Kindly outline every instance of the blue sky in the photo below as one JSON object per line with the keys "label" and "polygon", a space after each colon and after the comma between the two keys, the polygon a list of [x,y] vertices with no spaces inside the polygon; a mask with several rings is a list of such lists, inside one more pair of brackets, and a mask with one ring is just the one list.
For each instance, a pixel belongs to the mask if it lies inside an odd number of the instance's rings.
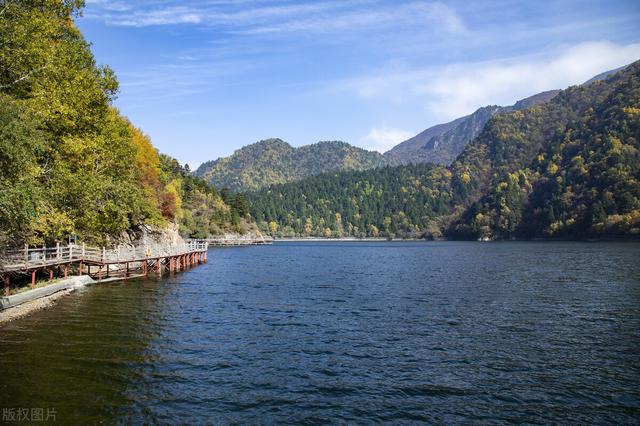
{"label": "blue sky", "polygon": [[111,66],[120,78],[121,90],[116,105],[151,137],[157,148],[194,167],[202,162],[231,154],[236,149],[265,138],[279,137],[297,147],[323,140],[340,140],[382,152],[430,126],[473,112],[476,108],[490,104],[506,105],[537,92],[578,84],[603,71],[640,59],[640,1],[459,1],[441,2],[390,0],[329,0],[307,1],[267,0],[140,0],[134,1],[88,0],[83,16],[76,21],[92,45],[98,62]]}

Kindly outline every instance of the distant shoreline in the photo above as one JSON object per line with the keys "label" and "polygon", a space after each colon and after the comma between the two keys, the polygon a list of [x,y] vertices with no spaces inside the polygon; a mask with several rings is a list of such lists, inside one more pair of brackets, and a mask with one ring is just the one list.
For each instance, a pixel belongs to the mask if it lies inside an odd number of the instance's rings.
{"label": "distant shoreline", "polygon": [[331,238],[311,237],[307,238],[303,237],[299,237],[297,238],[293,237],[291,238],[274,238],[272,242],[391,242],[414,241],[431,241],[424,239],[404,239],[398,238],[390,240],[391,239],[377,237],[357,238],[354,237],[350,238]]}
{"label": "distant shoreline", "polygon": [[446,239],[404,238],[399,238],[389,239],[382,237],[376,237],[356,238],[354,237],[342,238],[302,237],[272,238],[273,243],[280,242],[337,242],[640,242],[640,237],[636,236],[622,236],[620,237],[594,238],[543,238],[521,239],[498,239],[485,241],[481,241],[473,239],[466,240]]}
{"label": "distant shoreline", "polygon": [[385,238],[333,238],[311,237],[288,237],[286,238],[273,238],[273,242],[303,242],[307,241],[314,242],[346,242],[350,241],[354,242],[361,241],[390,241]]}

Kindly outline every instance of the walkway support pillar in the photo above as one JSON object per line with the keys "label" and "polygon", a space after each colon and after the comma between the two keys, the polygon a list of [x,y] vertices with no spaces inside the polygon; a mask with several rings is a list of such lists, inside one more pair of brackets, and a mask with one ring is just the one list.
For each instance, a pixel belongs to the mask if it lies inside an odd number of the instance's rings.
{"label": "walkway support pillar", "polygon": [[35,288],[36,276],[36,270],[33,270],[31,274],[31,287],[34,288]]}
{"label": "walkway support pillar", "polygon": [[10,290],[10,274],[7,273],[5,276],[5,285],[4,294],[5,296],[9,296]]}

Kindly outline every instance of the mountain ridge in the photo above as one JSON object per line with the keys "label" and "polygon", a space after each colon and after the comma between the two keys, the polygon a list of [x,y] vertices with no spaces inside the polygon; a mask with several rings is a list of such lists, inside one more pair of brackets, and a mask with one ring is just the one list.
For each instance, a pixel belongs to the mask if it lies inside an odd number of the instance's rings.
{"label": "mountain ridge", "polygon": [[252,216],[263,230],[277,236],[372,236],[463,239],[578,238],[640,237],[640,60],[606,79],[586,85],[568,87],[548,102],[522,110],[493,115],[477,138],[470,142],[453,164],[447,167],[430,164],[410,164],[357,172],[326,173],[297,182],[272,186],[248,195]]}
{"label": "mountain ridge", "polygon": [[[265,139],[238,149],[231,155],[201,164],[195,172],[196,176],[202,177],[218,187],[227,187],[235,191],[257,190],[264,186],[295,181],[321,173],[344,170],[363,170],[390,165],[429,163],[446,166],[452,164],[470,142],[484,130],[486,124],[496,115],[526,110],[548,102],[556,97],[561,90],[548,90],[522,99],[509,106],[489,105],[479,108],[471,114],[448,122],[429,127],[415,136],[399,144],[383,154],[376,151],[370,151],[339,141],[326,141],[295,148],[280,138]],[[610,70],[595,76],[582,85],[585,86],[606,79],[625,67],[614,70]]]}
{"label": "mountain ridge", "polygon": [[236,150],[232,155],[202,164],[195,172],[196,176],[201,177],[218,187],[226,187],[235,191],[256,190],[265,185],[295,181],[305,177],[330,171],[345,170],[361,170],[386,165],[386,161],[382,154],[357,147],[341,141],[323,141],[295,148],[278,137],[259,141]]}
{"label": "mountain ridge", "polygon": [[473,113],[444,124],[437,125],[429,128],[417,135],[397,145],[383,154],[389,159],[391,164],[430,163],[442,165],[450,165],[462,151],[468,142],[475,138],[482,130],[487,122],[496,114],[525,109],[548,101],[558,94],[560,90],[551,90],[536,94],[520,100],[510,106],[489,105],[479,108]]}

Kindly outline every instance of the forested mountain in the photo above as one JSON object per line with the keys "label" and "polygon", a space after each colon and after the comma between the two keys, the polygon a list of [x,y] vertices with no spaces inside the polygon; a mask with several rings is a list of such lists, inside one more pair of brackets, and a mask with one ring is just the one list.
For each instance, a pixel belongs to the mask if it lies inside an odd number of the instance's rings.
{"label": "forested mountain", "polygon": [[264,230],[276,235],[387,235],[464,238],[504,238],[640,236],[640,61],[606,79],[562,91],[549,101],[523,110],[498,114],[489,120],[479,136],[469,143],[454,163],[448,167],[426,165],[391,167],[357,173],[334,173],[309,178],[297,183],[273,186],[248,195],[252,215]]}
{"label": "forested mountain", "polygon": [[[0,18],[0,246],[16,246],[64,241],[73,231],[85,242],[113,242],[145,223],[162,229],[175,220],[187,226],[184,230],[189,234],[228,228],[242,228],[231,209],[213,189],[189,176],[166,167],[167,159],[159,156],[148,138],[113,107],[112,102],[118,90],[118,81],[110,68],[97,65],[87,43],[73,21],[83,2],[76,1],[16,0],[3,2]],[[213,223],[189,222],[189,217],[199,218],[202,211],[214,216]]]}
{"label": "forested mountain", "polygon": [[469,142],[480,134],[487,122],[496,114],[520,110],[546,102],[558,94],[560,90],[552,90],[537,94],[517,102],[513,105],[504,107],[493,105],[480,108],[470,115],[459,118],[451,122],[434,126],[413,137],[399,144],[384,154],[391,164],[405,164],[430,163],[444,165],[450,165],[464,149]]}
{"label": "forested mountain", "polygon": [[604,80],[608,78],[614,74],[626,68],[629,65],[626,65],[615,69],[606,71],[595,76],[583,83],[583,85],[587,85],[598,81]]}
{"label": "forested mountain", "polygon": [[227,187],[234,191],[249,190],[254,190],[270,184],[283,183],[299,180],[305,177],[336,170],[363,170],[382,166],[387,163],[380,153],[368,151],[355,147],[343,142],[321,142],[296,148],[279,139],[268,139],[244,147],[236,151],[230,156],[202,164],[194,173],[218,187]]}
{"label": "forested mountain", "polygon": [[247,194],[251,214],[262,230],[276,236],[304,236],[333,237],[354,236],[359,237],[374,236],[405,236],[422,237],[426,231],[436,237],[441,237],[439,217],[447,214],[451,203],[450,176],[442,175],[443,169],[429,164],[422,164],[380,168],[356,172],[327,173],[305,179],[298,182],[272,186],[257,192]]}
{"label": "forested mountain", "polygon": [[[464,149],[467,144],[481,133],[487,123],[494,115],[522,110],[547,102],[558,94],[560,90],[550,90],[523,99],[510,106],[491,105],[480,108],[471,114],[446,123],[433,126],[396,146],[382,155],[361,149],[342,142],[323,142],[296,148],[279,139],[268,139],[241,148],[228,157],[203,163],[195,172],[196,176],[202,177],[218,187],[227,187],[235,191],[254,191],[268,185],[291,182],[326,172],[337,171],[365,170],[390,165],[429,163],[447,166],[451,164]],[[584,85],[604,79],[624,67],[617,70],[608,71],[592,78]]]}

